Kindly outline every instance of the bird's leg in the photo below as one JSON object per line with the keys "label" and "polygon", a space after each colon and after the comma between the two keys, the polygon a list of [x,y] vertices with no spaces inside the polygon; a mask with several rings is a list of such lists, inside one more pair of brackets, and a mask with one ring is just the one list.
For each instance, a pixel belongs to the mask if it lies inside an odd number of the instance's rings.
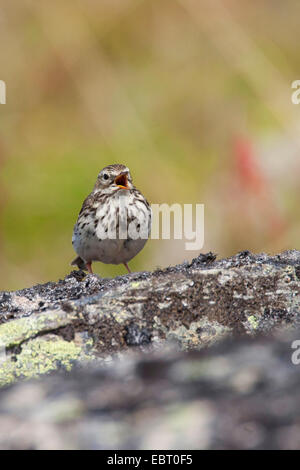
{"label": "bird's leg", "polygon": [[92,262],[87,262],[86,265],[87,269],[90,274],[93,274],[92,266]]}
{"label": "bird's leg", "polygon": [[127,263],[123,263],[126,268],[128,271],[128,273],[132,273],[131,272],[130,268],[129,268]]}

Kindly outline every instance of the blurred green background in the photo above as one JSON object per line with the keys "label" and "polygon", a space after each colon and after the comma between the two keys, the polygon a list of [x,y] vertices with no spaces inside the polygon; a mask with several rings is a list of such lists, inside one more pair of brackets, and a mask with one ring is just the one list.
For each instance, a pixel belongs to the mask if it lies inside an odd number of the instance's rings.
{"label": "blurred green background", "polygon": [[[84,197],[91,191],[98,173],[105,165],[119,162],[129,166],[136,185],[152,203],[205,203],[205,245],[202,251],[212,250],[223,257],[244,249],[273,252],[289,248],[299,248],[300,107],[291,103],[291,82],[300,78],[300,3],[296,0],[222,0],[81,0],[51,1],[17,0],[0,4],[0,77],[7,85],[7,103],[0,106],[1,235],[0,242],[0,289],[14,289],[64,277],[71,269],[69,263],[75,256],[71,243],[72,230]],[[149,270],[190,259],[198,253],[185,251],[183,241],[150,240],[143,251],[130,263],[132,270]],[[123,266],[110,266],[97,263],[94,270],[100,275],[111,276],[126,273]]]}

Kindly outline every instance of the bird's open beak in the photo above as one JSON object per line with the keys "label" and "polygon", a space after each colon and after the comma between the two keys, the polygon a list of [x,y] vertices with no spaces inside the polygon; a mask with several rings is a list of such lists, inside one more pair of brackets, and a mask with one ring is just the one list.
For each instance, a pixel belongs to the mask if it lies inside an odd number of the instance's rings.
{"label": "bird's open beak", "polygon": [[122,189],[130,189],[128,185],[127,173],[124,172],[124,173],[119,174],[115,179],[115,181],[114,181],[117,186]]}

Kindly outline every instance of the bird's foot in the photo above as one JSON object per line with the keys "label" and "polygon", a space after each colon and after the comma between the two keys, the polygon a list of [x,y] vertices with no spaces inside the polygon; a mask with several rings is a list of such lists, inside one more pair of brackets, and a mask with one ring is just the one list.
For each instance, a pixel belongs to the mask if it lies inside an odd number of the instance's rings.
{"label": "bird's foot", "polygon": [[123,263],[126,268],[129,274],[130,272],[131,274],[131,271],[127,263]]}

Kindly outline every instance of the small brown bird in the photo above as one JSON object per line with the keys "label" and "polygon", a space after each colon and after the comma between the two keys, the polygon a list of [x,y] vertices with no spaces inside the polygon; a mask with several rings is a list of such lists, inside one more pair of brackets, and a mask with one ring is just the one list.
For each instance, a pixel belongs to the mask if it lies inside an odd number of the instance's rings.
{"label": "small brown bird", "polygon": [[77,265],[79,269],[84,269],[92,273],[92,261],[100,261],[107,264],[119,264],[123,263],[129,272],[128,261],[138,254],[144,246],[150,234],[151,224],[151,209],[146,199],[133,184],[129,169],[121,164],[112,164],[100,171],[93,190],[84,201],[76,223],[74,227],[72,242],[74,249],[79,256],[73,260],[72,265]]}

